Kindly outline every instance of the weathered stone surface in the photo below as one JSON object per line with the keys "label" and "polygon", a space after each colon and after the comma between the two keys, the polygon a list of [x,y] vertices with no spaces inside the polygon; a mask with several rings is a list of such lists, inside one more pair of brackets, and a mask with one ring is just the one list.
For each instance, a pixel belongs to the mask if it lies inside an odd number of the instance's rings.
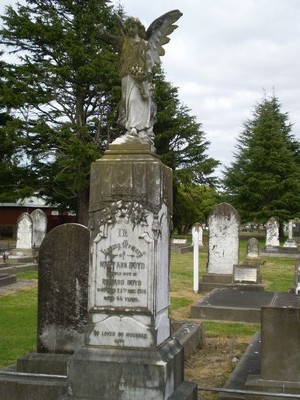
{"label": "weathered stone surface", "polygon": [[240,218],[237,211],[230,205],[226,203],[221,203],[214,208],[209,215],[208,219],[209,231],[209,248],[207,273],[226,274],[233,274],[233,265],[238,264],[239,240],[239,232]]}
{"label": "weathered stone surface", "polygon": [[250,238],[247,242],[247,257],[250,258],[258,258],[259,256],[259,243],[257,239],[255,238]]}
{"label": "weathered stone surface", "polygon": [[300,343],[300,300],[296,299],[299,307],[266,307],[262,308],[262,353],[261,370],[262,378],[267,380],[300,382],[300,357],[299,353]]}
{"label": "weathered stone surface", "polygon": [[87,317],[87,307],[88,295],[87,291],[88,279],[89,237],[89,230],[84,226],[77,224],[65,224],[57,227],[48,233],[41,246],[39,255],[38,320],[38,352],[63,353],[72,352],[82,344]]}
{"label": "weathered stone surface", "polygon": [[279,225],[278,221],[274,218],[272,216],[266,224],[266,247],[276,247],[280,245],[279,238]]}
{"label": "weathered stone surface", "polygon": [[154,350],[116,349],[104,347],[99,350],[92,347],[83,347],[72,356],[70,360],[68,378],[68,393],[73,393],[72,399],[79,399],[83,398],[94,399],[99,399],[97,394],[101,393],[101,400],[122,399],[130,400],[147,399],[164,400],[169,398],[180,385],[183,381],[183,353],[181,345],[175,340],[169,340],[165,344]]}
{"label": "weathered stone surface", "polygon": [[32,236],[33,232],[32,231],[33,227],[32,226],[33,224],[31,216],[27,213],[25,212],[19,216],[17,223],[17,234],[16,249],[31,249],[32,247]]}
{"label": "weathered stone surface", "polygon": [[56,400],[66,391],[66,377],[50,376],[44,375],[38,376],[18,374],[8,372],[0,371],[0,400]]}
{"label": "weathered stone surface", "polygon": [[47,217],[45,213],[41,210],[39,209],[35,209],[30,215],[32,219],[33,225],[33,232],[32,243],[33,247],[40,247],[40,246],[42,242],[45,237],[47,230]]}
{"label": "weathered stone surface", "polygon": [[89,296],[90,318],[89,328],[86,344],[91,345],[104,345],[121,347],[154,348],[165,341],[170,336],[170,324],[168,316],[169,296],[169,251],[170,209],[172,205],[172,175],[170,169],[166,167],[152,154],[141,147],[139,154],[138,147],[134,153],[122,148],[117,152],[109,150],[104,157],[93,164],[91,171],[90,220],[91,238],[90,287]]}
{"label": "weathered stone surface", "polygon": [[68,390],[63,399],[80,400],[84,399],[97,400],[100,392],[102,400],[136,400],[145,399],[166,400],[176,395],[183,400],[196,399],[194,395],[197,391],[194,384],[185,385],[183,378],[183,349],[179,342],[170,337],[170,322],[168,314],[169,296],[170,225],[172,204],[172,177],[171,170],[162,164],[145,144],[134,138],[129,143],[113,144],[101,159],[92,164],[91,172],[90,217],[91,241],[89,283],[89,322],[84,346],[71,357],[68,370]]}

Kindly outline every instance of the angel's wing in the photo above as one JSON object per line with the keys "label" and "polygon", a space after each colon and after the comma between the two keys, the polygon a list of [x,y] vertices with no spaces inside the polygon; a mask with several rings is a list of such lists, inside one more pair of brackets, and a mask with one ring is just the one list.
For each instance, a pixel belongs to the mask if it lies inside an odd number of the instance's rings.
{"label": "angel's wing", "polygon": [[153,21],[149,27],[146,32],[146,36],[150,47],[150,54],[153,65],[156,64],[160,64],[160,56],[162,56],[166,53],[162,46],[168,43],[170,40],[169,36],[178,26],[174,24],[183,14],[178,10],[173,10],[164,14],[158,18]]}

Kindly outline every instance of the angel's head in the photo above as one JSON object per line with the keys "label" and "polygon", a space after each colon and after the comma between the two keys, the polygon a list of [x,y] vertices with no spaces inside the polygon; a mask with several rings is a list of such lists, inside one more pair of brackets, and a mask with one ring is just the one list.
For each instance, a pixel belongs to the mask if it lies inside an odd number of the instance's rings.
{"label": "angel's head", "polygon": [[130,36],[135,36],[136,33],[141,39],[145,39],[146,37],[145,28],[138,18],[130,17],[125,21],[125,32]]}

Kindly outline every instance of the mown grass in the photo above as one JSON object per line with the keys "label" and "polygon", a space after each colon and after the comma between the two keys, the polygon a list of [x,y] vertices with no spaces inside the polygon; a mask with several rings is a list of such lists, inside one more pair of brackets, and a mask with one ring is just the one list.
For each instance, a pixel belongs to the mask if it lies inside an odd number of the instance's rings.
{"label": "mown grass", "polygon": [[[0,297],[0,368],[10,365],[21,355],[31,351],[35,351],[36,346],[37,312],[37,288],[28,290]],[[172,253],[171,260],[171,302],[170,315],[173,316],[176,311],[183,309],[188,310],[191,304],[195,302],[200,296],[193,292],[193,253],[188,253],[184,254]],[[283,292],[287,292],[294,284],[294,270],[295,260],[286,258],[265,258],[261,267],[262,282],[265,286],[266,290]],[[224,322],[205,321],[205,328],[206,334],[212,337],[219,335],[224,336],[231,335],[236,336],[240,335],[251,336],[259,329],[259,324],[228,323]],[[200,250],[199,256],[200,276],[206,271],[207,258],[207,251]],[[18,275],[18,280],[33,279],[37,279],[37,271],[23,273]],[[240,241],[240,260],[244,259],[246,255],[246,241]],[[263,242],[260,247],[263,248]]]}
{"label": "mown grass", "polygon": [[[179,309],[186,310],[195,300],[195,296],[193,293],[193,253],[179,254],[173,253],[171,257],[171,302],[170,313],[171,317],[178,314]],[[267,291],[288,292],[294,285],[294,272],[295,260],[287,258],[279,258],[265,257],[261,259],[262,264],[260,268],[260,272],[262,277],[262,283]],[[251,336],[259,329],[259,324],[228,323],[224,322],[205,321],[205,331],[209,335],[242,335]],[[200,249],[199,256],[200,277],[205,273],[208,257],[207,252]],[[247,251],[247,241],[241,239],[239,249],[239,257],[240,261],[245,259]],[[264,248],[264,240],[259,240],[260,248]],[[183,302],[180,301],[181,296],[184,298]],[[206,241],[204,237],[204,245]]]}
{"label": "mown grass", "polygon": [[0,368],[13,364],[19,356],[27,352],[35,351],[36,345],[37,315],[37,289],[33,287],[33,289],[21,291],[13,294],[0,297],[0,338],[1,342],[0,349]]}

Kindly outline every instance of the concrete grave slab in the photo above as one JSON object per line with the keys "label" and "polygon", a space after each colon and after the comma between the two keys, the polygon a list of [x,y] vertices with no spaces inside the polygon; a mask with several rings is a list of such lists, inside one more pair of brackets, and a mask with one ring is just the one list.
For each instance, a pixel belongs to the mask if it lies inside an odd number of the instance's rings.
{"label": "concrete grave slab", "polygon": [[261,307],[272,304],[275,294],[274,292],[246,290],[242,290],[235,288],[223,288],[221,289],[215,289],[211,292],[202,300],[192,305],[191,310],[191,318],[196,318],[210,320],[215,320],[236,321],[258,323],[260,322],[261,314]]}

